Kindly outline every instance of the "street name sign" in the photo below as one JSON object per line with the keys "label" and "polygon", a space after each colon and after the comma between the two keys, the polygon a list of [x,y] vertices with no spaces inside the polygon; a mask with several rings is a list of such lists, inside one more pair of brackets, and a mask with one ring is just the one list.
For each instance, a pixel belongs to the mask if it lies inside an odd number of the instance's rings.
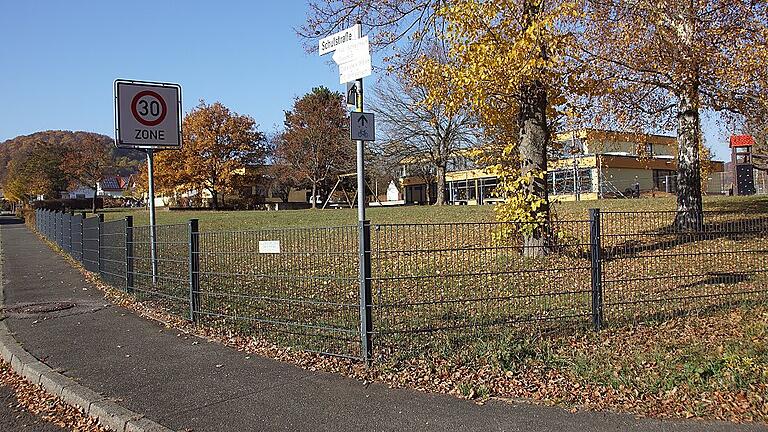
{"label": "street name sign", "polygon": [[371,75],[372,69],[369,41],[367,36],[347,42],[337,48],[333,56],[333,60],[339,65],[340,83],[342,84],[357,80]]}
{"label": "street name sign", "polygon": [[122,148],[154,149],[159,148],[177,148],[181,146],[181,88],[178,84],[116,80],[114,85],[116,146]]}
{"label": "street name sign", "polygon": [[350,115],[350,126],[351,138],[352,140],[367,141],[375,141],[375,119],[373,113],[357,112],[352,112]]}
{"label": "street name sign", "polygon": [[323,55],[336,50],[339,46],[343,44],[359,38],[360,33],[360,24],[356,24],[356,25],[319,40],[319,55]]}

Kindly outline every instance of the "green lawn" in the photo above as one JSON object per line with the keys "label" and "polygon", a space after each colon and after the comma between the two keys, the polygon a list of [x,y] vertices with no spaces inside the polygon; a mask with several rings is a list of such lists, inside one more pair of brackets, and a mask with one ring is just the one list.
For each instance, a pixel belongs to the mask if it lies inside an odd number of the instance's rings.
{"label": "green lawn", "polygon": [[[157,213],[158,225],[186,223],[190,218],[199,218],[201,231],[213,231],[250,230],[263,228],[292,227],[343,226],[356,224],[357,209],[269,211],[171,211],[160,208]],[[485,222],[494,220],[493,206],[407,206],[405,207],[371,208],[366,211],[371,222],[380,224],[403,223]],[[589,208],[597,207],[604,210],[619,211],[675,211],[675,198],[614,199],[561,203],[555,204],[555,211],[561,220],[587,219]],[[705,198],[705,210],[752,212],[768,212],[768,197],[729,197],[714,196]],[[148,211],[144,209],[136,210],[109,209],[104,212],[106,221],[123,218],[128,215],[134,215],[134,225],[148,225]]]}

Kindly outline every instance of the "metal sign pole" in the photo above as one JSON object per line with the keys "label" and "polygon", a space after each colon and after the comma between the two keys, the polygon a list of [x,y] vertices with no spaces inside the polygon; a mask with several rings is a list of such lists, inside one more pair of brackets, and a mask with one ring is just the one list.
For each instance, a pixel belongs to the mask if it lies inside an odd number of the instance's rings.
{"label": "metal sign pole", "polygon": [[153,284],[157,284],[157,254],[156,231],[155,197],[154,190],[153,150],[154,149],[147,149],[148,184],[150,223],[150,239],[151,261]]}
{"label": "metal sign pole", "polygon": [[[364,153],[364,143],[361,139],[356,141],[357,155],[357,176],[358,198],[358,221],[362,222],[366,220],[365,211],[365,186]],[[359,112],[363,112],[363,79],[358,79],[357,82],[358,89],[357,106],[356,110]]]}
{"label": "metal sign pole", "polygon": [[[365,199],[366,193],[366,187],[364,163],[364,140],[356,140],[357,154],[357,170],[359,245],[359,285],[361,356],[368,364],[372,359],[372,335],[373,331],[372,312],[371,256],[370,224],[366,219],[365,211],[366,203]],[[357,112],[363,112],[363,78],[358,78],[357,83]],[[358,38],[362,38],[362,26],[357,24],[358,32]]]}

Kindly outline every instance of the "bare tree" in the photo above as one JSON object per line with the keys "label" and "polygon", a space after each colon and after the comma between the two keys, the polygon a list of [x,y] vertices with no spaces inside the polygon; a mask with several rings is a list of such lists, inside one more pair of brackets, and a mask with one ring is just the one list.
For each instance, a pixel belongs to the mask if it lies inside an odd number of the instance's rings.
{"label": "bare tree", "polygon": [[470,115],[464,111],[455,112],[442,105],[424,103],[428,95],[427,90],[408,79],[406,74],[391,74],[376,90],[374,106],[384,139],[378,141],[379,151],[384,157],[412,166],[415,174],[427,184],[427,199],[431,202],[430,184],[436,182],[436,204],[441,205],[447,202],[445,189],[448,164],[463,150],[475,145],[477,134],[476,123]]}
{"label": "bare tree", "polygon": [[386,60],[393,64],[408,64],[421,53],[426,41],[434,41],[433,34],[442,31],[443,23],[437,11],[450,2],[443,0],[395,0],[391,1],[371,0],[309,0],[306,23],[296,30],[298,34],[304,41],[307,51],[315,51],[317,39],[330,35],[354,24],[360,21],[366,33],[370,33],[372,45],[375,50],[390,53]]}

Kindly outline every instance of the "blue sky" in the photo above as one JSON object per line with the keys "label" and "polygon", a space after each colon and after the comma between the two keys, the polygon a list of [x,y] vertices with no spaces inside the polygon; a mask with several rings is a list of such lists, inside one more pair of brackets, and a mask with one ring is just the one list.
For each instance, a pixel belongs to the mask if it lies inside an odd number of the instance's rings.
{"label": "blue sky", "polygon": [[[85,130],[114,136],[112,85],[115,78],[175,82],[182,85],[184,110],[189,111],[203,98],[208,102],[219,101],[238,113],[251,115],[266,133],[282,126],[283,111],[290,108],[294,98],[319,85],[341,90],[336,67],[329,58],[306,52],[294,30],[305,20],[306,4],[304,0],[260,1],[188,1],[182,2],[137,0],[125,1],[21,1],[3,0],[0,4],[0,140],[48,129]],[[725,136],[710,118],[704,125],[707,142],[721,160],[729,157]]]}
{"label": "blue sky", "polygon": [[0,1],[0,97],[0,140],[47,129],[88,130],[113,136],[113,80],[117,78],[176,82],[182,84],[184,110],[188,111],[202,99],[221,102],[236,112],[253,116],[264,132],[282,125],[283,111],[290,108],[294,98],[319,85],[340,89],[337,72],[330,59],[305,52],[294,30],[305,19],[306,5],[302,0],[225,2],[197,1],[174,2],[168,1]]}

